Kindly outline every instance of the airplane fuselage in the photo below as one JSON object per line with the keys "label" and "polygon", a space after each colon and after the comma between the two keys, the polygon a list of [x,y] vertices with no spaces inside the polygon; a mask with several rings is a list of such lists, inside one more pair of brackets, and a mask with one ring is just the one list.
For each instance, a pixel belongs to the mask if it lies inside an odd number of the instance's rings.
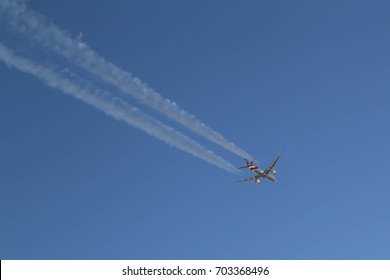
{"label": "airplane fuselage", "polygon": [[262,178],[264,178],[270,180],[272,182],[276,182],[276,178],[272,174],[268,174],[264,173],[264,171],[257,167],[253,165],[251,166],[249,166],[250,171],[254,172],[255,173]]}

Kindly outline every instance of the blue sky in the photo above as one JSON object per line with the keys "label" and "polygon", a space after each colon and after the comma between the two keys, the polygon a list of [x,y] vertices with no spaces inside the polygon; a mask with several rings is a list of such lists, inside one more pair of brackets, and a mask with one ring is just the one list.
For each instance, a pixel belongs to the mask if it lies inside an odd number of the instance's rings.
{"label": "blue sky", "polygon": [[[277,166],[278,183],[236,184],[234,180],[251,176],[248,170],[233,174],[167,145],[162,142],[46,85],[34,77],[0,63],[0,129],[0,259],[390,259],[390,181],[387,173],[390,136],[388,125],[390,47],[388,1],[74,1],[29,0],[28,6],[74,36],[79,36],[101,56],[134,75],[257,158],[259,167],[266,167],[281,149],[283,153]],[[132,104],[181,131],[238,167],[244,162],[241,158],[198,136],[133,99]],[[21,49],[39,61],[35,46],[16,41],[5,27],[0,27],[0,43]],[[56,57],[51,63],[67,64]]]}

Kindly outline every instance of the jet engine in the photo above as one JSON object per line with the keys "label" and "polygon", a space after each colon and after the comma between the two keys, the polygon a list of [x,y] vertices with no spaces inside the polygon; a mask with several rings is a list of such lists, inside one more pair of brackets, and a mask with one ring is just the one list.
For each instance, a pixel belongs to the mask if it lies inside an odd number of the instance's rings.
{"label": "jet engine", "polygon": [[271,172],[273,172],[271,173],[275,175],[277,172],[274,168]]}
{"label": "jet engine", "polygon": [[260,184],[261,180],[258,178],[256,178],[255,181],[256,184]]}

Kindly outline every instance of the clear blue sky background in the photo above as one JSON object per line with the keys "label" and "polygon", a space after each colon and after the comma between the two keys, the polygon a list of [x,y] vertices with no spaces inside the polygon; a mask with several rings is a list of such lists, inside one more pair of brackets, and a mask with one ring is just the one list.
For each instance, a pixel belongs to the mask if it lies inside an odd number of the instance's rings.
{"label": "clear blue sky background", "polygon": [[[282,149],[283,153],[277,166],[278,182],[235,184],[234,180],[250,176],[250,171],[232,174],[182,152],[45,85],[33,77],[0,63],[0,259],[390,259],[389,105],[390,25],[390,1],[124,1],[29,0],[28,5],[75,36],[81,32],[85,41],[102,56],[141,79],[164,96],[172,100],[235,143],[257,157],[259,166],[266,167]],[[237,166],[243,165],[242,159],[169,122]],[[3,34],[0,41],[7,44],[8,38]],[[163,121],[169,120],[155,113]]]}

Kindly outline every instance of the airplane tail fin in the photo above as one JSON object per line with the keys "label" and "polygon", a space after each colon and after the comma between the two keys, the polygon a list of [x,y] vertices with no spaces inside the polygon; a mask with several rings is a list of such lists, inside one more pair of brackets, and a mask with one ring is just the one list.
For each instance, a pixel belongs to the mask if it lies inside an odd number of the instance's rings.
{"label": "airplane tail fin", "polygon": [[249,161],[245,158],[244,159],[246,163],[246,165],[244,166],[238,167],[238,169],[249,168],[249,166],[253,164],[253,159],[251,162]]}

